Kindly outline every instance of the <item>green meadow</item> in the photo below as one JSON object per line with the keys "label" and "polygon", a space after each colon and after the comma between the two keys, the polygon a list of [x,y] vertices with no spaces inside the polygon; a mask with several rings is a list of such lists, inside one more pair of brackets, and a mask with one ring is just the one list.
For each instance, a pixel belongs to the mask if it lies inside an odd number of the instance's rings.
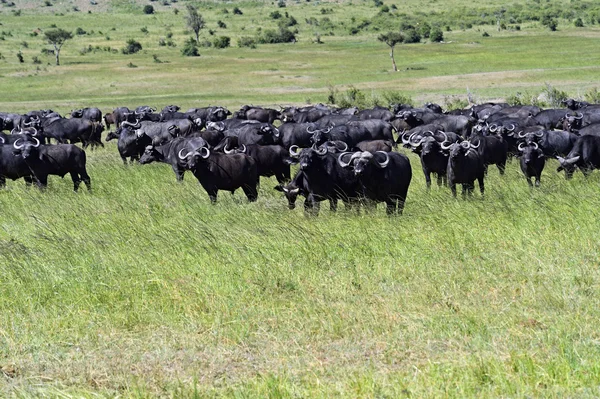
{"label": "green meadow", "polygon": [[[105,398],[180,398],[225,397],[245,398],[600,397],[600,286],[599,173],[567,179],[556,171],[559,162],[549,159],[539,189],[530,190],[514,159],[503,176],[490,167],[484,199],[477,190],[471,199],[452,199],[449,189],[435,185],[427,192],[418,157],[400,148],[410,159],[414,173],[403,217],[387,217],[381,204],[375,213],[330,212],[324,202],[319,217],[305,217],[301,204],[291,212],[272,179],[262,179],[257,203],[247,203],[244,194],[221,192],[215,206],[190,173],[178,184],[169,166],[161,164],[123,166],[113,141],[104,148],[86,152],[93,190],[73,193],[70,180],[52,176],[47,191],[26,188],[23,181],[9,181],[0,194],[0,398]],[[118,106],[179,104],[183,108],[221,104],[235,111],[243,104],[271,106],[325,102],[332,93],[342,98],[350,87],[358,89],[368,104],[381,104],[399,94],[419,105],[428,100],[443,104],[495,101],[516,97],[543,105],[550,86],[577,98],[591,98],[600,84],[600,30],[592,3],[570,1],[555,31],[522,15],[557,11],[561,2],[507,2],[500,32],[493,16],[498,9],[496,2],[435,1],[376,4],[372,1],[304,2],[195,2],[207,25],[200,33],[201,42],[228,35],[231,48],[199,47],[200,57],[184,57],[180,51],[191,34],[184,24],[185,2],[38,2],[14,0],[15,5],[0,4],[0,111],[22,112],[49,107],[64,114],[83,106],[99,106],[105,113]],[[428,20],[444,29],[444,43],[397,44],[395,51],[399,72],[392,72],[389,50],[376,36],[403,22]],[[238,48],[238,38],[278,27],[273,12],[295,16],[298,42]],[[64,43],[57,67],[52,55],[44,55],[43,31],[54,26],[75,32],[78,27],[85,32]],[[139,41],[144,49],[130,56],[120,53],[129,38]],[[146,16],[141,8],[152,4],[156,13]],[[579,11],[585,26],[573,26]],[[159,45],[160,39],[171,40],[176,47]],[[322,17],[332,24],[324,31]],[[307,24],[314,17],[321,25]]]}

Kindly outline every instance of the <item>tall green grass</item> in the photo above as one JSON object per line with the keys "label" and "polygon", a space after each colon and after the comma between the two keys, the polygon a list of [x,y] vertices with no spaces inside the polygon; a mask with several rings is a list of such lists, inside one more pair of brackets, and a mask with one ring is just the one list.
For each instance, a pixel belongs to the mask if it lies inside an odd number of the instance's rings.
{"label": "tall green grass", "polygon": [[[215,206],[190,174],[178,185],[168,165],[122,166],[114,142],[104,149],[86,152],[94,191],[73,193],[71,182],[52,177],[46,192],[25,188],[23,181],[11,182],[0,193],[0,397],[598,397],[600,393],[598,274],[598,173],[568,181],[555,172],[557,161],[548,161],[540,189],[530,190],[513,160],[504,178],[490,168],[485,199],[476,194],[466,201],[452,199],[447,187],[426,191],[417,156],[409,154],[414,175],[403,217],[389,218],[381,207],[375,213],[329,212],[325,203],[318,218],[305,217],[301,208],[289,212],[272,179],[262,180],[258,202],[249,204],[241,193],[221,193]],[[64,114],[73,108],[180,104],[183,108],[219,103],[233,109],[245,103],[268,105],[325,102],[332,88],[342,94],[351,86],[361,91],[369,103],[390,97],[463,103],[468,91],[477,102],[514,96],[537,99],[549,86],[580,98],[598,85],[597,26],[576,29],[560,18],[558,32],[548,32],[533,22],[521,25],[521,31],[494,31],[490,25],[444,32],[446,43],[400,45],[395,49],[400,72],[392,74],[388,51],[371,28],[349,36],[348,27],[380,12],[373,2],[289,2],[283,9],[299,20],[298,44],[260,45],[255,49],[234,47],[238,36],[253,36],[259,28],[273,28],[276,22],[264,19],[277,5],[263,2],[197,3],[208,24],[202,35],[232,36],[232,49],[200,48],[201,57],[181,57],[181,45],[190,35],[183,24],[184,3],[156,4],[156,15],[142,15],[141,3],[117,1],[92,6],[84,1],[43,7],[17,0],[20,17],[2,5],[0,31],[11,31],[0,43],[1,110],[22,112],[50,107]],[[78,26],[88,32],[64,44],[59,68],[39,52],[45,46],[33,30],[53,25],[74,31]],[[406,15],[438,17],[449,5],[460,11],[469,4],[462,0],[447,3],[406,1]],[[325,15],[336,25],[333,36],[317,31],[304,20]],[[119,51],[131,37],[143,43],[142,52],[125,56]],[[177,47],[162,47],[157,43],[170,32]],[[477,6],[494,11],[497,2],[483,1]],[[216,28],[217,19],[226,22],[227,29]],[[25,62],[20,64],[15,54],[21,49]],[[231,13],[236,5],[244,11],[242,16]],[[318,32],[324,44],[312,43]],[[323,6],[334,12],[321,14]]]}
{"label": "tall green grass", "polygon": [[318,218],[306,218],[300,208],[290,212],[271,180],[262,180],[259,200],[249,205],[242,194],[221,194],[215,207],[190,175],[179,185],[167,165],[122,167],[111,142],[106,149],[88,154],[94,192],[71,193],[71,182],[54,179],[46,192],[25,188],[22,182],[11,183],[0,194],[3,216],[0,231],[0,365],[5,371],[0,395],[148,396],[343,397],[596,396],[600,373],[598,338],[594,322],[598,317],[598,231],[594,216],[599,205],[597,173],[585,180],[579,173],[571,182],[554,172],[557,162],[549,162],[539,190],[530,190],[513,161],[503,178],[490,169],[485,200],[478,195],[466,201],[452,199],[448,189],[435,187],[427,194],[416,156],[410,155],[414,173],[404,216],[390,219],[380,207],[375,214],[330,213],[325,206]]}

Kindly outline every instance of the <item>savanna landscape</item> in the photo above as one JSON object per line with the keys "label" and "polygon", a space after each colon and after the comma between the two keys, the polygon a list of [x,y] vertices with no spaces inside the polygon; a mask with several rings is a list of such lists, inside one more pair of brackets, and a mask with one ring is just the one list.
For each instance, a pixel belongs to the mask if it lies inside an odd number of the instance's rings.
{"label": "savanna landscape", "polygon": [[[318,216],[306,216],[300,206],[290,211],[273,178],[261,178],[258,200],[249,204],[242,193],[221,193],[215,206],[191,174],[179,184],[166,164],[123,165],[114,142],[86,151],[93,190],[74,193],[70,179],[52,176],[47,190],[27,187],[22,180],[9,181],[0,193],[0,397],[115,398],[177,397],[306,398],[489,397],[600,397],[600,281],[598,172],[566,179],[555,159],[548,159],[539,188],[529,188],[515,158],[508,163],[504,177],[492,166],[487,176],[485,197],[453,198],[448,187],[426,188],[418,156],[399,146],[411,162],[413,175],[403,216],[387,216],[381,204],[374,212],[331,211],[323,205]],[[180,105],[183,109],[219,104],[234,111],[247,104],[271,107],[318,104],[367,108],[401,102],[417,106],[434,101],[448,111],[490,101],[551,108],[567,97],[600,103],[600,6],[592,1],[444,1],[434,0],[247,1],[1,0],[0,13],[0,111],[20,113],[49,108],[66,115],[75,108],[96,106],[106,113],[117,107]],[[62,44],[58,67],[44,32],[62,28],[73,36]],[[378,38],[387,32],[401,32],[404,40],[393,48],[398,71],[393,71],[389,47]],[[205,20],[197,38],[185,22],[191,4]]]}

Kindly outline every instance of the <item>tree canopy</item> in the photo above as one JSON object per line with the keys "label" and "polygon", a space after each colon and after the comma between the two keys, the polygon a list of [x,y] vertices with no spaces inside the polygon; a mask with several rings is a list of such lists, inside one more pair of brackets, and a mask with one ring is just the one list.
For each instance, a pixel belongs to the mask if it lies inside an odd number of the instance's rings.
{"label": "tree canopy", "polygon": [[188,14],[185,18],[187,26],[195,33],[196,41],[197,43],[199,40],[199,31],[205,27],[205,22],[201,14],[198,14],[197,8],[189,3],[186,7],[188,12]]}
{"label": "tree canopy", "polygon": [[44,34],[47,41],[54,46],[55,52],[56,61],[56,65],[59,65],[59,57],[60,51],[62,46],[65,42],[73,37],[72,33],[60,28],[49,30],[45,31]]}

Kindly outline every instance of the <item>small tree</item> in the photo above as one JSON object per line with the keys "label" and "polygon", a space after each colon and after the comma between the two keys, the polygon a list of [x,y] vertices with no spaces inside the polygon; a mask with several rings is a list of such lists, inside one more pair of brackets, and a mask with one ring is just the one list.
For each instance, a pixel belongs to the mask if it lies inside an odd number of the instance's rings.
{"label": "small tree", "polygon": [[199,42],[199,31],[205,27],[205,22],[201,14],[198,14],[197,8],[190,4],[185,7],[187,7],[188,14],[185,19],[186,20],[186,24],[195,34],[196,42]]}
{"label": "small tree", "polygon": [[72,33],[68,31],[59,28],[50,30],[44,32],[45,37],[48,42],[54,46],[55,51],[56,65],[59,66],[59,59],[60,51],[62,47],[66,40],[72,39]]}
{"label": "small tree", "polygon": [[383,42],[390,47],[390,56],[392,60],[393,68],[394,72],[398,70],[395,62],[394,55],[394,48],[398,43],[402,43],[404,39],[403,35],[398,32],[387,32],[389,33],[379,35],[378,38],[379,41]]}

